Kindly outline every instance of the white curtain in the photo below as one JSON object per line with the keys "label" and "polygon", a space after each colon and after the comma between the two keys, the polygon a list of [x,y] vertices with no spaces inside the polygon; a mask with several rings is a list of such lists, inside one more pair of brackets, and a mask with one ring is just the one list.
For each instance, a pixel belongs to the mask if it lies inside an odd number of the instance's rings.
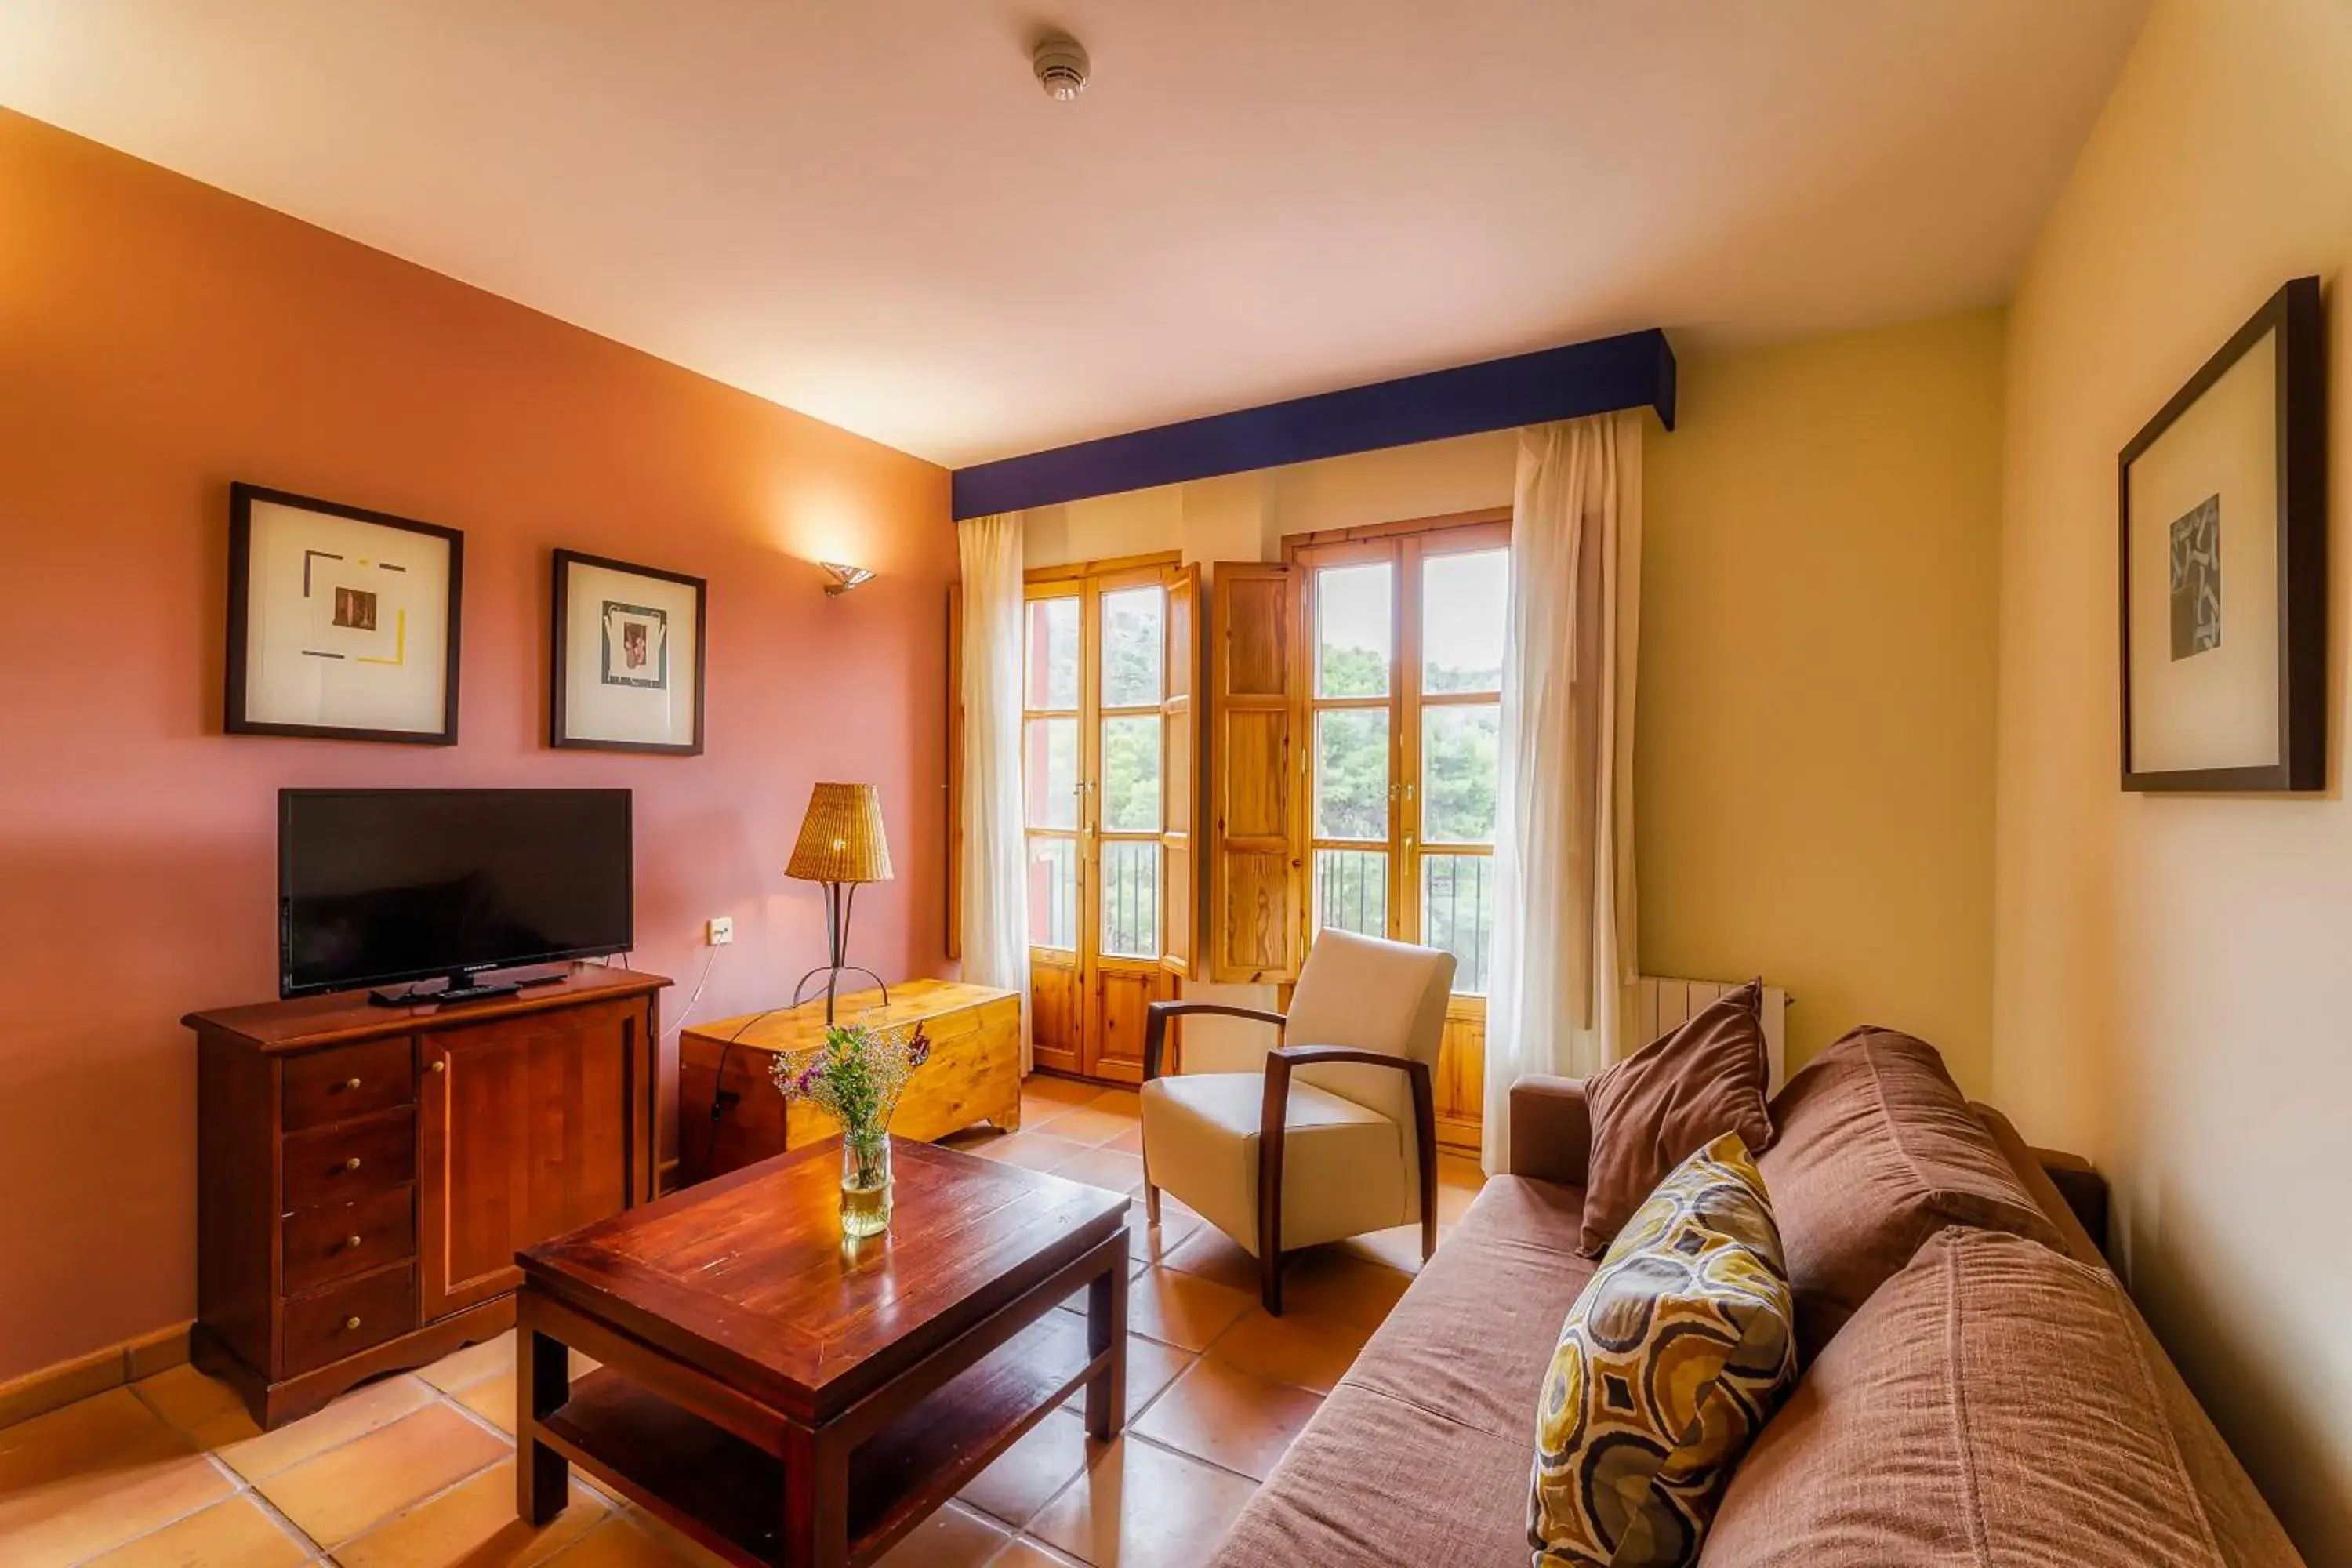
{"label": "white curtain", "polygon": [[1018,991],[1022,998],[1021,1071],[1032,1070],[1026,886],[1021,787],[1021,729],[1023,721],[1024,578],[1021,514],[1011,512],[966,520],[958,524],[962,594],[961,696],[964,728],[961,788],[963,849],[960,898],[963,977],[967,982]]}
{"label": "white curtain", "polygon": [[1632,410],[1520,430],[1502,704],[1495,943],[1487,1010],[1484,1159],[1490,1173],[1507,1165],[1507,1090],[1519,1077],[1534,1073],[1588,1077],[1623,1053],[1619,1020],[1636,973],[1632,775],[1641,544],[1641,413]]}

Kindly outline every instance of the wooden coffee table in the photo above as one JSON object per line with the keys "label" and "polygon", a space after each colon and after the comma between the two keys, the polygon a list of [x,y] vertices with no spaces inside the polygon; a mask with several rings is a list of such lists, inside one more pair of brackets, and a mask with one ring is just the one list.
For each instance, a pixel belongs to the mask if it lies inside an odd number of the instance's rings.
{"label": "wooden coffee table", "polygon": [[[1081,1386],[1089,1434],[1108,1441],[1123,1424],[1128,1260],[1125,1195],[918,1142],[895,1142],[895,1221],[887,1236],[846,1243],[839,1226],[837,1139],[755,1164],[519,1253],[518,1512],[539,1524],[564,1508],[572,1462],[734,1563],[824,1568],[870,1563]],[[570,1382],[566,1346],[603,1363],[601,1370]],[[1089,1291],[1085,1318],[1055,1308],[1080,1287]]]}

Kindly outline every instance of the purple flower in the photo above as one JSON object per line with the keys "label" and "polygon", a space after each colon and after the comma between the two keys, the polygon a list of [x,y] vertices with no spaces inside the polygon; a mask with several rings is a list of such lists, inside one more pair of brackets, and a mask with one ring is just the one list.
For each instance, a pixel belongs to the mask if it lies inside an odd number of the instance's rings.
{"label": "purple flower", "polygon": [[919,1068],[928,1061],[931,1049],[931,1041],[919,1025],[908,1047],[907,1058],[910,1068]]}

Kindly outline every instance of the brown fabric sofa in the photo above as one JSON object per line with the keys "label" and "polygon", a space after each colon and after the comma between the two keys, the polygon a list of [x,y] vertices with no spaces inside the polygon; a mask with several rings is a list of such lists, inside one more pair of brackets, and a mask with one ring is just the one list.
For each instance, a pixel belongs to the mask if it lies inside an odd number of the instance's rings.
{"label": "brown fabric sofa", "polygon": [[[1494,1177],[1249,1505],[1212,1560],[1214,1568],[1321,1568],[1391,1563],[1422,1568],[1524,1568],[1530,1561],[1526,1522],[1536,1397],[1564,1316],[1598,1264],[1578,1253],[1591,1125],[1580,1083],[1538,1078],[1515,1086],[1510,1098],[1512,1173]],[[1887,1289],[1889,1310],[1822,1355],[1823,1371],[1759,1438],[1760,1475],[1738,1479],[1702,1561],[1781,1562],[1801,1568],[1862,1563],[1976,1565],[2049,1559],[2008,1551],[1978,1516],[2021,1495],[2043,1514],[2063,1514],[2078,1476],[2099,1477],[2107,1411],[2055,1427],[2073,1446],[2053,1501],[2031,1442],[1994,1449],[1957,1494],[1904,1472],[1920,1455],[1867,1436],[1889,1412],[1836,1407],[1892,1385],[1864,1363],[1873,1356],[1931,1359],[1916,1329],[1882,1321],[1929,1287],[1906,1273]],[[2084,1367],[2079,1388],[2122,1387],[2147,1411],[2143,1447],[2171,1457],[2157,1481],[2171,1485],[2191,1551],[2138,1560],[2208,1563],[2221,1568],[2300,1568],[2301,1562],[2245,1474],[2112,1281],[2095,1246],[2042,1164],[1996,1110],[1971,1109],[2046,1217],[2070,1264],[2039,1242],[2000,1234],[1995,1252],[2069,1275],[2075,1294],[2116,1301],[2108,1335],[2072,1334],[2063,1352],[2080,1357],[2087,1342],[2117,1365]],[[1999,1296],[1982,1298],[1963,1365],[1954,1334],[1951,1402],[2063,1410],[2071,1390],[2003,1384]],[[1826,1491],[1860,1500],[1856,1526],[1822,1524]],[[1956,1230],[1923,1245],[1920,1269],[1937,1266],[1948,1243],[1982,1239]],[[1994,1279],[1959,1287],[1948,1316],[1958,1325],[1966,1291],[2006,1289]],[[2174,1540],[2122,1519],[2121,1540]],[[2069,1182],[2090,1201],[2079,1163],[2060,1162]],[[1823,1463],[1836,1466],[1833,1489],[1823,1487]],[[2116,1500],[2114,1512],[2141,1512],[2135,1501]]]}

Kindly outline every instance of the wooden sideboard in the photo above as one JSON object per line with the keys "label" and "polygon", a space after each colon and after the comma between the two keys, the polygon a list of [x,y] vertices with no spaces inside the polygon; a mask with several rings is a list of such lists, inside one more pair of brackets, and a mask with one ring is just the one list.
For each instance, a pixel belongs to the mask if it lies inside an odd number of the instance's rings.
{"label": "wooden sideboard", "polygon": [[655,1193],[657,1000],[665,977],[583,963],[511,996],[446,1006],[383,1007],[352,992],[189,1015],[198,1050],[198,1321],[191,1352],[200,1367],[236,1387],[260,1425],[269,1428],[319,1407],[359,1381],[433,1360],[513,1324],[518,1249],[649,1200]]}
{"label": "wooden sideboard", "polygon": [[[769,1077],[773,1058],[821,1044],[824,1035],[824,1004],[821,998],[800,1006],[719,1020],[684,1030],[679,1046],[679,1174],[682,1182],[696,1182],[833,1135],[836,1128],[823,1113],[802,1102],[787,1107]],[[908,1080],[891,1126],[895,1135],[929,1141],[983,1121],[1006,1131],[1017,1131],[1020,1120],[1019,996],[1010,990],[919,978],[892,986],[887,1007],[877,991],[844,994],[835,1000],[836,1021],[895,1028],[922,1025],[932,1043],[931,1058]],[[717,1121],[709,1116],[714,1094],[719,1088],[738,1097]]]}

